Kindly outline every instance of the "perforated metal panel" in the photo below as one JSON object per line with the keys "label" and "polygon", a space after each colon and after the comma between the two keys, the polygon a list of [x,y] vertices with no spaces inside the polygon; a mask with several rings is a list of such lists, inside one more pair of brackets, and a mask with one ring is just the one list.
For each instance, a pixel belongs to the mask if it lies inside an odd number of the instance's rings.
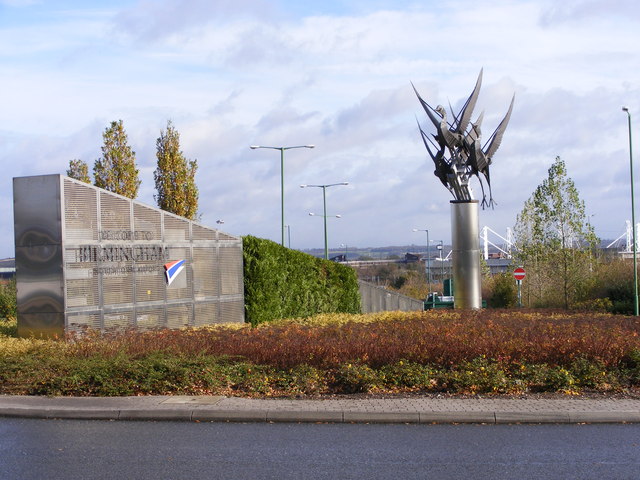
{"label": "perforated metal panel", "polygon": [[189,224],[188,220],[179,218],[168,214],[164,214],[164,240],[168,243],[181,243],[190,241]]}
{"label": "perforated metal panel", "polygon": [[83,189],[75,188],[75,184],[72,181],[64,180],[64,193],[65,203],[64,207],[65,215],[65,237],[69,242],[77,241],[88,242],[92,240],[98,240],[98,235],[99,231],[98,227],[97,204],[97,191],[90,189]]}
{"label": "perforated metal panel", "polygon": [[166,313],[164,307],[158,307],[154,308],[137,309],[136,313],[136,327],[140,329],[152,329],[166,326],[165,315]]}
{"label": "perforated metal panel", "polygon": [[220,231],[218,233],[218,240],[224,241],[225,240],[237,240],[237,238]]}
{"label": "perforated metal panel", "polygon": [[217,232],[214,230],[206,228],[196,224],[192,224],[192,235],[194,241],[207,240],[217,240]]}
{"label": "perforated metal panel", "polygon": [[77,262],[72,260],[77,260],[76,249],[68,248],[64,250],[67,261],[65,271],[66,301],[67,307],[87,307],[100,304],[100,291],[98,279],[94,272],[98,265],[97,262]]}
{"label": "perforated metal panel", "polygon": [[160,242],[162,239],[162,226],[161,219],[162,213],[158,210],[136,203],[133,204],[134,217],[134,237],[138,240],[143,240],[149,242]]}
{"label": "perforated metal panel", "polygon": [[[62,329],[79,330],[90,328],[177,328],[187,325],[244,321],[242,246],[240,239],[78,181],[57,175],[13,179],[21,194],[15,194],[14,209],[19,292],[36,291],[49,293],[33,298],[19,295],[19,324],[26,333],[60,334]],[[33,185],[40,185],[37,199],[31,199],[30,195]]]}
{"label": "perforated metal panel", "polygon": [[208,247],[193,247],[193,272],[194,280],[193,285],[195,299],[205,299],[208,297],[213,297],[219,295],[218,286],[218,281],[217,277],[218,271],[216,259],[216,248]]}
{"label": "perforated metal panel", "polygon": [[130,210],[131,204],[128,200],[105,191],[100,192],[100,211],[101,223],[100,227],[101,239],[108,241],[131,241],[127,234],[122,233],[132,231]]}
{"label": "perforated metal panel", "polygon": [[179,328],[189,326],[193,324],[192,318],[193,314],[193,305],[189,304],[182,304],[180,305],[173,305],[167,306],[167,319],[166,326],[169,328]]}
{"label": "perforated metal panel", "polygon": [[[165,286],[166,282],[163,268],[150,262],[137,262],[136,267],[143,267],[144,269],[135,273],[135,289],[136,295],[135,302],[138,303],[161,301],[165,299]],[[147,272],[146,268],[150,269]]]}
{"label": "perforated metal panel", "polygon": [[100,313],[92,313],[84,314],[80,313],[82,314],[70,315],[68,317],[68,330],[73,331],[80,332],[86,330],[87,328],[96,329],[101,329],[101,317]]}
{"label": "perforated metal panel", "polygon": [[241,300],[237,300],[233,301],[225,301],[220,303],[220,317],[218,323],[234,323],[238,321],[233,319],[240,318],[244,313],[244,302]]}
{"label": "perforated metal panel", "polygon": [[218,312],[218,308],[219,304],[217,303],[195,303],[195,311],[194,326],[201,326],[209,324],[217,323]]}
{"label": "perforated metal panel", "polygon": [[104,313],[104,323],[103,325],[105,330],[119,330],[133,327],[134,325],[133,318],[134,316],[132,311],[117,311],[119,312]]}
{"label": "perforated metal panel", "polygon": [[243,292],[243,279],[242,262],[243,262],[241,249],[235,248],[232,246],[221,246],[219,249],[219,260],[221,283],[221,295],[229,295],[238,294]]}

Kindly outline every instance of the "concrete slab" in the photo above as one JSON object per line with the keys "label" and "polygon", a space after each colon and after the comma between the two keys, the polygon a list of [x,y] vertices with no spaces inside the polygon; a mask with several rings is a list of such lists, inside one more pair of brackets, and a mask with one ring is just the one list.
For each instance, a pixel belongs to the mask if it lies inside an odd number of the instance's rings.
{"label": "concrete slab", "polygon": [[417,412],[360,412],[348,411],[344,413],[344,422],[347,423],[420,423],[420,414]]}
{"label": "concrete slab", "polygon": [[486,412],[476,411],[440,411],[436,412],[419,412],[420,423],[488,423],[492,424],[495,423],[495,413],[491,411]]}
{"label": "concrete slab", "polygon": [[640,412],[636,411],[604,411],[600,412],[569,412],[569,423],[640,423]]}
{"label": "concrete slab", "polygon": [[529,423],[570,423],[570,416],[568,412],[539,412],[525,411],[507,412],[495,411],[495,423],[500,424]]}
{"label": "concrete slab", "polygon": [[193,405],[215,405],[221,402],[225,397],[221,396],[172,396],[161,402],[162,405],[168,404]]}
{"label": "concrete slab", "polygon": [[120,420],[154,420],[191,421],[192,417],[192,411],[187,409],[127,409],[125,410],[120,410],[118,418]]}
{"label": "concrete slab", "polygon": [[251,411],[217,410],[192,410],[191,421],[229,422],[267,422],[267,412],[255,410]]}
{"label": "concrete slab", "polygon": [[320,422],[343,423],[343,413],[340,411],[267,411],[267,421],[272,422],[310,422],[308,423]]}

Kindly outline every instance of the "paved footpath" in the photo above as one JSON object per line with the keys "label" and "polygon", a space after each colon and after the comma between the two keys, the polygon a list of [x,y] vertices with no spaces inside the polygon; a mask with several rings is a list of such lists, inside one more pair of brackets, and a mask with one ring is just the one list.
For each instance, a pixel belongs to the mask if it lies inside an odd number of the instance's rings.
{"label": "paved footpath", "polygon": [[0,416],[11,417],[118,420],[225,421],[244,422],[320,422],[343,423],[486,423],[494,424],[513,423],[640,423],[640,399],[534,398],[449,398],[442,397],[376,398],[284,399],[257,399],[217,396],[156,396],[134,397],[56,397],[0,395]]}

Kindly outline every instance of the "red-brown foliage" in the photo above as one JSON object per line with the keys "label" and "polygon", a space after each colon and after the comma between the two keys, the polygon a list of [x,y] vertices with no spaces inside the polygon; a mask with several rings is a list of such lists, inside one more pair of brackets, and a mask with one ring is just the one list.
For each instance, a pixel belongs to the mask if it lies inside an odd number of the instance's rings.
{"label": "red-brown foliage", "polygon": [[580,357],[598,361],[607,366],[617,366],[632,349],[640,349],[640,322],[636,318],[594,314],[566,314],[517,311],[486,310],[466,313],[419,312],[394,319],[369,323],[351,322],[341,325],[310,326],[298,323],[236,329],[135,332],[74,338],[70,346],[70,353],[81,356],[99,354],[110,356],[122,352],[134,357],[158,351],[181,355],[207,355],[239,357],[254,363],[284,368],[305,364],[323,368],[335,367],[346,362],[360,362],[376,367],[405,360],[442,366],[452,366],[483,355],[505,363],[565,365]]}

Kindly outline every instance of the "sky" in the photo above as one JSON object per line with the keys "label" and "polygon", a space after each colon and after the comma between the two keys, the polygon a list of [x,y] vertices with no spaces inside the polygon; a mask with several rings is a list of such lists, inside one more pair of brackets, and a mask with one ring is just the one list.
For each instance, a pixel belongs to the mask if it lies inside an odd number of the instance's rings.
{"label": "sky", "polygon": [[[350,183],[326,189],[327,215],[328,233],[329,248],[425,245],[427,228],[432,242],[450,242],[450,194],[433,174],[433,166],[420,137],[415,119],[432,131],[412,88],[412,82],[426,101],[459,109],[472,91],[481,67],[485,73],[475,116],[484,110],[483,132],[486,136],[500,123],[515,93],[514,112],[490,171],[495,208],[480,211],[480,227],[488,226],[503,237],[557,156],[561,156],[586,205],[586,212],[599,237],[614,239],[625,232],[625,221],[631,218],[628,117],[620,108],[627,105],[632,119],[632,138],[640,138],[640,2],[633,0],[489,0],[420,1],[404,0],[232,0],[0,0],[0,167],[4,173],[0,180],[0,258],[14,256],[12,177],[65,173],[70,159],[82,159],[91,166],[101,154],[102,134],[112,121],[122,119],[143,180],[137,200],[154,206],[155,142],[170,119],[180,134],[182,151],[188,159],[197,159],[200,221],[235,235],[254,235],[280,242],[280,151],[248,148],[252,145],[273,146],[315,145],[315,149],[288,149],[284,155],[285,216],[293,249],[323,248],[323,217],[323,201],[321,188],[299,188],[300,184]],[[481,189],[475,177],[470,184],[477,196]]]}

